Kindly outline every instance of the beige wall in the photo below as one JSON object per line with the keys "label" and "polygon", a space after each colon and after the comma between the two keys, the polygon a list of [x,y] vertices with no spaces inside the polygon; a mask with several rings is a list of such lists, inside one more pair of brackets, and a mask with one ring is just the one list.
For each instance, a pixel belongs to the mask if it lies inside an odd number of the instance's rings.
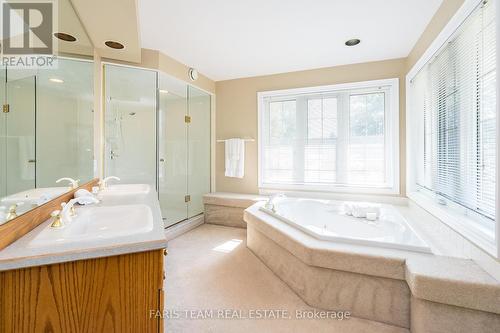
{"label": "beige wall", "polygon": [[[406,59],[395,59],[391,60],[341,66],[296,72],[232,80],[216,82],[216,131],[217,139],[222,139],[234,137],[246,137],[257,138],[257,92],[262,91],[315,86],[391,78],[400,78],[400,83],[400,138],[400,145],[401,161],[404,161],[404,148],[405,144],[404,135],[405,114],[404,109],[405,104],[404,91],[404,76],[406,72]],[[224,176],[224,145],[217,142],[216,151],[216,191],[251,193],[258,193],[258,187],[257,170],[258,166],[257,153],[257,142],[246,143],[245,170],[245,175],[244,179],[230,178]],[[401,190],[404,194],[404,165],[401,165]]]}
{"label": "beige wall", "polygon": [[419,59],[449,21],[464,2],[464,0],[444,0],[415,45],[407,57],[407,73]]}
{"label": "beige wall", "polygon": [[[406,74],[425,51],[465,0],[444,0],[442,4],[417,42],[407,58],[398,59],[325,68],[296,72],[215,82],[216,97],[216,135],[219,140],[232,137],[248,137],[257,138],[257,92],[262,91],[324,85],[390,78],[400,78],[400,192],[404,197],[406,184],[405,171],[405,80]],[[241,179],[224,177],[224,144],[216,143],[216,191],[248,193],[258,193],[257,166],[257,142],[246,143],[245,177]]]}

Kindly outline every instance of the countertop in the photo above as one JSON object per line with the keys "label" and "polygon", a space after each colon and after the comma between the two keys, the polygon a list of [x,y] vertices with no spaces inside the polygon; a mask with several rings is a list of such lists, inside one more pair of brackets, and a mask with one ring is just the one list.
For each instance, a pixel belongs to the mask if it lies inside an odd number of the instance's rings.
{"label": "countertop", "polygon": [[[158,200],[155,192],[152,188],[147,194],[129,194],[117,196],[101,197],[101,202],[95,205],[101,207],[132,204],[143,204],[149,206],[152,212],[153,220],[153,227],[147,232],[125,236],[102,239],[94,239],[90,241],[59,244],[55,241],[51,246],[37,247],[31,247],[30,242],[43,230],[49,227],[51,219],[47,220],[18,240],[0,251],[0,271],[52,264],[132,253],[161,249],[166,247],[166,242],[162,218]],[[77,215],[79,210],[86,209],[86,207],[77,207],[75,204]]]}

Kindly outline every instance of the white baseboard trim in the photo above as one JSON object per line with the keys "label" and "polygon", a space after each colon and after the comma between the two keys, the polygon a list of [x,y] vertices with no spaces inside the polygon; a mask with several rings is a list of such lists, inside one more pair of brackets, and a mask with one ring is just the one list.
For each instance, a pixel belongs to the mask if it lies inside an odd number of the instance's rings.
{"label": "white baseboard trim", "polygon": [[201,214],[186,220],[178,223],[165,229],[165,237],[167,242],[193,229],[204,223],[204,214]]}

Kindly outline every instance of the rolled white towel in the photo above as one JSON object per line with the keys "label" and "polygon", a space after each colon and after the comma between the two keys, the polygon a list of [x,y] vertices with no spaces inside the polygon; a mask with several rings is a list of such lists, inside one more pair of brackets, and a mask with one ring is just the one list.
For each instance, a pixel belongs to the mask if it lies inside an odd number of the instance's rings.
{"label": "rolled white towel", "polygon": [[87,190],[85,189],[78,189],[74,194],[75,199],[78,199],[77,203],[81,205],[87,205],[94,204],[99,202],[99,199],[93,194]]}
{"label": "rolled white towel", "polygon": [[91,196],[89,197],[95,196],[92,193],[85,189],[79,189],[74,193],[74,197],[77,198],[82,197],[86,197]]}
{"label": "rolled white towel", "polygon": [[[380,214],[380,205],[370,203],[362,202],[360,203],[353,203],[351,207],[352,207],[352,215],[355,217],[361,218],[365,218],[369,212],[370,213],[374,213],[377,218]],[[373,215],[374,214],[370,214],[372,218]]]}
{"label": "rolled white towel", "polygon": [[352,204],[348,202],[345,202],[343,206],[344,212],[346,215],[351,216],[352,214]]}

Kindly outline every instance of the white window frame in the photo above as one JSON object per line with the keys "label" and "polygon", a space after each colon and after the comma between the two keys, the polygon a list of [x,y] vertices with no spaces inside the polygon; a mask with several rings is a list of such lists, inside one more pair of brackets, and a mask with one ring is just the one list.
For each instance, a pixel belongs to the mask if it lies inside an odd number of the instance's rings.
{"label": "white window frame", "polygon": [[[417,137],[412,134],[412,122],[414,111],[411,104],[411,97],[410,93],[411,81],[418,73],[434,56],[438,51],[452,36],[459,27],[483,0],[466,0],[422,56],[411,69],[406,76],[406,123],[407,159],[406,163],[407,175],[407,196],[411,200],[470,241],[496,258],[500,258],[500,227],[498,221],[500,214],[499,190],[500,184],[500,142],[498,134],[500,130],[500,110],[498,100],[500,93],[498,82],[500,78],[498,65],[496,73],[497,91],[497,109],[496,130],[497,136],[496,159],[497,166],[496,171],[496,198],[495,229],[493,238],[487,236],[485,232],[481,230],[481,225],[477,223],[478,220],[466,215],[451,203],[445,206],[441,205],[417,190],[416,175],[417,162],[415,161],[416,143]],[[500,26],[499,22],[500,12],[500,3],[496,3],[496,28],[497,40],[500,35]],[[500,43],[496,42],[497,51],[496,58],[498,64],[500,59]]]}
{"label": "white window frame", "polygon": [[[275,191],[308,192],[367,194],[375,194],[400,195],[399,124],[399,78],[386,79],[349,83],[321,86],[258,92],[257,95],[258,117],[258,184],[260,193],[267,193]],[[333,95],[348,90],[361,90],[374,91],[382,86],[387,88],[389,95],[387,99],[385,122],[386,158],[387,170],[391,174],[392,182],[386,187],[348,185],[338,184],[286,184],[264,183],[262,178],[263,174],[263,150],[262,130],[264,118],[264,113],[266,109],[265,100],[270,97],[276,99],[292,95],[319,94],[328,94]]]}

